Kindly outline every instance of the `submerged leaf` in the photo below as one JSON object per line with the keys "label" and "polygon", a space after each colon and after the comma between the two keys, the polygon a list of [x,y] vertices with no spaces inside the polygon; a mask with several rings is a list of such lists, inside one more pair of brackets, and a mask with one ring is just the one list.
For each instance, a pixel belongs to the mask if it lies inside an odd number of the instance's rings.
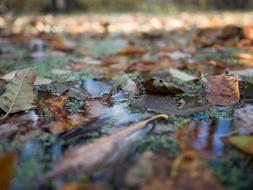
{"label": "submerged leaf", "polygon": [[68,152],[65,157],[61,160],[53,170],[46,173],[41,177],[39,181],[44,181],[58,176],[71,171],[84,171],[89,172],[111,163],[122,155],[126,150],[126,149],[130,147],[138,135],[139,134],[135,132],[139,132],[151,121],[161,118],[168,118],[168,116],[161,114],[162,115],[157,115],[148,119],[134,124],[120,131],[115,132],[110,135],[106,137],[103,137],[97,140],[90,144],[86,145],[82,145]]}
{"label": "submerged leaf", "polygon": [[34,68],[27,68],[29,69],[24,69],[17,72],[14,77],[7,86],[7,88],[5,92],[0,98],[0,107],[2,110],[6,112],[6,114],[0,119],[3,119],[7,117],[10,113],[13,113],[26,110],[34,107],[35,95],[33,91],[33,85],[35,81],[36,77],[36,69]]}
{"label": "submerged leaf", "polygon": [[231,76],[222,75],[219,75],[208,78],[204,78],[203,81],[207,99],[209,104],[214,105],[231,105],[235,104],[240,101],[240,96],[238,80],[235,77]]}

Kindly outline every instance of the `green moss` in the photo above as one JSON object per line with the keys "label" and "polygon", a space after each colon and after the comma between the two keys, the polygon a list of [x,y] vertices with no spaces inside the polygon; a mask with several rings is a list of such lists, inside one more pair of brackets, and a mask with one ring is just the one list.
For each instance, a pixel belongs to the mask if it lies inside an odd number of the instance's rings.
{"label": "green moss", "polygon": [[85,103],[86,102],[77,100],[74,98],[69,98],[64,104],[64,106],[69,112],[74,113],[82,113],[86,111],[84,110],[83,107],[85,104]]}
{"label": "green moss", "polygon": [[47,120],[45,121],[49,122],[53,120],[53,114],[48,108],[44,108],[41,113],[42,116],[44,120]]}
{"label": "green moss", "polygon": [[250,167],[245,160],[246,160],[246,156],[243,155],[236,151],[230,151],[228,156],[226,158],[219,160],[215,160],[207,161],[206,163],[209,168],[213,171],[214,175],[216,175],[219,180],[220,181],[224,184],[227,189],[232,190],[238,190],[251,189],[251,188],[253,184],[253,175],[252,170],[248,168]]}
{"label": "green moss", "polygon": [[141,138],[137,141],[137,145],[134,151],[139,152],[144,152],[149,150],[154,151],[156,151],[160,149],[166,149],[168,152],[168,156],[173,157],[174,157],[178,156],[180,152],[179,149],[179,148],[174,138],[169,135],[149,135],[149,136]]}
{"label": "green moss", "polygon": [[170,117],[170,121],[172,125],[173,125],[175,130],[178,128],[191,121],[191,118],[189,117],[175,116],[171,115]]}
{"label": "green moss", "polygon": [[233,111],[234,113],[235,106],[227,106],[222,109],[218,109],[215,107],[213,107],[204,112],[202,112],[199,114],[198,114],[201,118],[210,119],[217,119],[228,118],[232,118],[233,116]]}

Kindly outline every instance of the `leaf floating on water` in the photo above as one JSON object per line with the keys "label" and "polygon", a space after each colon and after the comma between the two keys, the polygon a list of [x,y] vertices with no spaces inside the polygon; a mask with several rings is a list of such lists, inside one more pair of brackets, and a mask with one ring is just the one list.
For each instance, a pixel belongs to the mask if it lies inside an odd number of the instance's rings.
{"label": "leaf floating on water", "polygon": [[7,113],[0,119],[4,119],[11,113],[15,113],[21,111],[22,111],[35,107],[34,103],[35,99],[35,95],[33,91],[33,85],[35,81],[36,77],[36,68],[29,68],[18,71],[17,73],[16,73],[14,78],[8,83],[7,88],[5,92],[0,98],[0,108]]}
{"label": "leaf floating on water", "polygon": [[235,104],[240,101],[240,96],[238,80],[235,77],[231,76],[222,75],[219,75],[211,77],[207,78],[204,78],[203,81],[207,99],[209,104],[214,105],[231,105]]}
{"label": "leaf floating on water", "polygon": [[67,172],[74,171],[84,171],[88,172],[94,170],[111,163],[118,158],[124,153],[126,149],[130,147],[134,141],[139,135],[136,136],[136,132],[138,132],[146,126],[150,122],[157,119],[163,118],[168,119],[168,115],[160,114],[134,124],[120,131],[115,132],[108,136],[99,139],[94,141],[94,142],[87,145],[82,145],[68,152],[66,155],[53,170],[46,173],[38,180],[41,181],[45,181],[49,179],[54,178]]}
{"label": "leaf floating on water", "polygon": [[14,174],[15,160],[15,155],[12,153],[5,153],[7,154],[0,155],[0,188],[2,190],[7,190],[12,178],[13,174]]}
{"label": "leaf floating on water", "polygon": [[229,137],[228,140],[229,143],[243,152],[248,154],[252,156],[253,156],[253,136],[231,136],[233,137]]}

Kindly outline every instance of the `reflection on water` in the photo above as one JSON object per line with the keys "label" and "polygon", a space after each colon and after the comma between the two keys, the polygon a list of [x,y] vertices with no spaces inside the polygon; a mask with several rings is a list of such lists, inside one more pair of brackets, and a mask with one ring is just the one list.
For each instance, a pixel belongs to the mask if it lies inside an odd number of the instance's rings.
{"label": "reflection on water", "polygon": [[183,149],[189,149],[189,148],[197,150],[203,155],[206,156],[222,156],[224,149],[224,145],[222,141],[222,137],[228,136],[231,130],[231,124],[232,120],[230,119],[220,119],[218,120],[214,120],[210,121],[200,120],[192,121],[191,123],[184,126],[180,129],[178,130],[177,134],[177,138],[179,143]]}
{"label": "reflection on water", "polygon": [[110,86],[103,82],[93,80],[89,79],[85,79],[87,80],[82,80],[82,88],[87,91],[92,98],[99,97],[104,94],[110,92],[111,88]]}

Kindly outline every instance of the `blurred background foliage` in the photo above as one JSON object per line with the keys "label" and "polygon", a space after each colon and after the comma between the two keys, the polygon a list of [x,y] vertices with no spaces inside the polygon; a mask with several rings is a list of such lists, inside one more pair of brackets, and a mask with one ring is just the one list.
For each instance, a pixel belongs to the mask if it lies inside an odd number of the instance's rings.
{"label": "blurred background foliage", "polygon": [[0,0],[0,12],[4,12],[10,10],[17,12],[27,11],[38,12],[47,12],[51,11],[55,12],[74,11],[86,11],[90,12],[95,11],[119,11],[117,12],[126,11],[171,11],[181,9],[187,9],[185,10],[194,9],[220,9],[228,10],[235,9],[243,9],[247,10],[253,7],[253,0],[139,0],[135,1],[131,0]]}

